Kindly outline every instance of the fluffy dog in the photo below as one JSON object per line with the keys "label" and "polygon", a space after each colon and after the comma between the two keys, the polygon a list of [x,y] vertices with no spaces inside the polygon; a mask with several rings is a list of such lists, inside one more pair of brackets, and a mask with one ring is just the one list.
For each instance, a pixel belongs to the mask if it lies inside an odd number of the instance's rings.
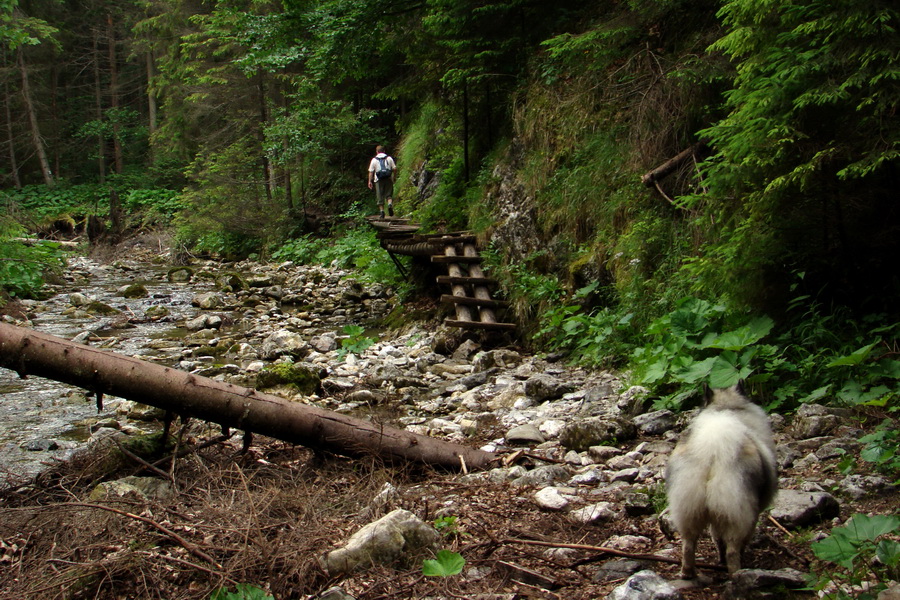
{"label": "fluffy dog", "polygon": [[760,512],[769,505],[777,490],[777,477],[775,447],[768,418],[763,409],[749,400],[741,382],[730,388],[712,390],[706,388],[706,406],[694,419],[676,446],[668,463],[665,476],[671,517],[682,538],[682,578],[689,579],[696,577],[696,541],[708,525],[717,546],[720,560],[732,575],[741,568],[741,553],[753,534]]}

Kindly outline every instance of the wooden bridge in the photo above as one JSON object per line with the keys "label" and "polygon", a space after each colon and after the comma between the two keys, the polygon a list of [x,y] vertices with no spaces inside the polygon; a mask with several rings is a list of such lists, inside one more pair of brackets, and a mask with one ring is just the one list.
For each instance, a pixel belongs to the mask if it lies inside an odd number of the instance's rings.
{"label": "wooden bridge", "polygon": [[429,256],[432,263],[446,264],[447,275],[437,276],[437,283],[448,286],[451,293],[442,295],[440,301],[454,305],[457,318],[444,321],[448,325],[461,328],[503,331],[515,330],[516,324],[497,321],[495,309],[508,306],[506,301],[492,299],[490,289],[496,287],[497,281],[485,275],[482,269],[475,236],[467,232],[440,234],[421,234],[417,225],[410,223],[408,219],[390,217],[382,218],[375,216],[367,218],[376,229],[379,241],[403,275],[407,275],[396,255],[419,256]]}

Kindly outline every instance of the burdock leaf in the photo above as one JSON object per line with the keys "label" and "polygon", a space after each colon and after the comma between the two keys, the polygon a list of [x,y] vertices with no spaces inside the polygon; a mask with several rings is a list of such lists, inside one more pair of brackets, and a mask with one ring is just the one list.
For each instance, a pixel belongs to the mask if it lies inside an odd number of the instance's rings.
{"label": "burdock leaf", "polygon": [[466,560],[458,553],[440,549],[435,560],[427,559],[423,561],[423,566],[422,571],[425,576],[437,576],[441,577],[459,574],[462,570]]}

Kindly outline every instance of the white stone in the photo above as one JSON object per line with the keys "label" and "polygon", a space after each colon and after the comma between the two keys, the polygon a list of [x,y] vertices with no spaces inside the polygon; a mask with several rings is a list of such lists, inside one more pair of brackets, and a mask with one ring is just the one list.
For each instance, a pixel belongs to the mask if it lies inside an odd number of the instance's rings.
{"label": "white stone", "polygon": [[535,503],[542,509],[554,511],[561,511],[565,509],[569,506],[569,500],[554,487],[547,487],[540,490],[534,494]]}

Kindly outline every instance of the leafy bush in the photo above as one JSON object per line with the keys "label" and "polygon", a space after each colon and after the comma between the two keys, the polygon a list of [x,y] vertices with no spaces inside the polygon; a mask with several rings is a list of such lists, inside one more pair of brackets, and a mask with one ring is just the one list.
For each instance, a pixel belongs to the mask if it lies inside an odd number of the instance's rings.
{"label": "leafy bush", "polygon": [[860,438],[859,441],[865,445],[860,454],[861,459],[872,464],[879,470],[897,479],[896,483],[900,483],[900,444],[900,435],[897,430],[897,423],[892,419],[885,419],[876,429],[875,431]]}
{"label": "leafy bush", "polygon": [[173,216],[185,206],[178,191],[166,189],[158,188],[156,189],[138,189],[132,190],[125,195],[124,202],[125,208],[132,211],[136,211],[143,210],[158,215],[169,217]]}
{"label": "leafy bush", "polygon": [[48,271],[60,271],[65,263],[59,244],[49,241],[45,241],[30,246],[11,239],[24,233],[20,228],[6,218],[0,218],[0,291],[14,297],[33,297],[38,293],[44,282],[43,274]]}
{"label": "leafy bush", "polygon": [[47,225],[59,220],[72,221],[90,214],[107,213],[109,192],[105,187],[95,184],[68,185],[62,182],[52,188],[45,185],[28,185],[19,190],[7,190],[3,192],[6,202],[14,205],[23,211],[39,225]]}
{"label": "leafy bush", "polygon": [[795,321],[785,321],[776,336],[774,321],[768,317],[729,312],[724,305],[693,298],[682,299],[673,311],[654,321],[645,331],[646,343],[634,351],[631,357],[632,377],[635,383],[647,386],[660,395],[659,405],[678,409],[687,398],[696,395],[703,382],[715,387],[726,387],[743,378],[767,399],[767,409],[792,408],[804,403],[836,401],[849,406],[865,405],[894,408],[900,393],[900,362],[892,356],[900,324],[880,325],[884,318],[877,315],[858,322],[846,316],[824,315],[804,296],[793,304],[807,306]]}
{"label": "leafy bush", "polygon": [[367,226],[350,227],[341,232],[336,232],[335,237],[321,238],[307,234],[282,243],[272,254],[273,259],[283,261],[288,260],[301,264],[335,265],[339,267],[357,269],[366,281],[378,282],[398,288],[406,288],[407,286],[399,272],[377,240],[375,231]]}
{"label": "leafy bush", "polygon": [[896,538],[900,533],[900,518],[894,516],[854,514],[845,525],[833,529],[830,536],[811,545],[816,558],[838,566],[841,570],[812,575],[811,579],[817,590],[824,590],[824,598],[832,600],[874,600],[880,591],[886,589],[887,583],[900,577],[900,543]]}
{"label": "leafy bush", "polygon": [[633,315],[629,313],[623,315],[607,308],[587,313],[578,302],[593,293],[599,285],[597,282],[576,291],[573,297],[575,304],[556,304],[547,309],[540,317],[540,330],[533,336],[548,346],[551,350],[568,352],[575,363],[607,367],[617,364],[633,348],[628,340],[634,334],[630,327]]}
{"label": "leafy bush", "polygon": [[649,343],[636,349],[632,356],[633,377],[636,382],[662,392],[658,405],[678,409],[687,398],[696,395],[703,383],[708,383],[713,387],[729,387],[739,380],[750,378],[764,362],[778,354],[778,347],[767,344],[758,344],[773,328],[774,322],[766,317],[756,317],[738,325],[727,312],[725,306],[694,298],[686,298],[679,302],[674,311],[654,321],[644,333]]}

